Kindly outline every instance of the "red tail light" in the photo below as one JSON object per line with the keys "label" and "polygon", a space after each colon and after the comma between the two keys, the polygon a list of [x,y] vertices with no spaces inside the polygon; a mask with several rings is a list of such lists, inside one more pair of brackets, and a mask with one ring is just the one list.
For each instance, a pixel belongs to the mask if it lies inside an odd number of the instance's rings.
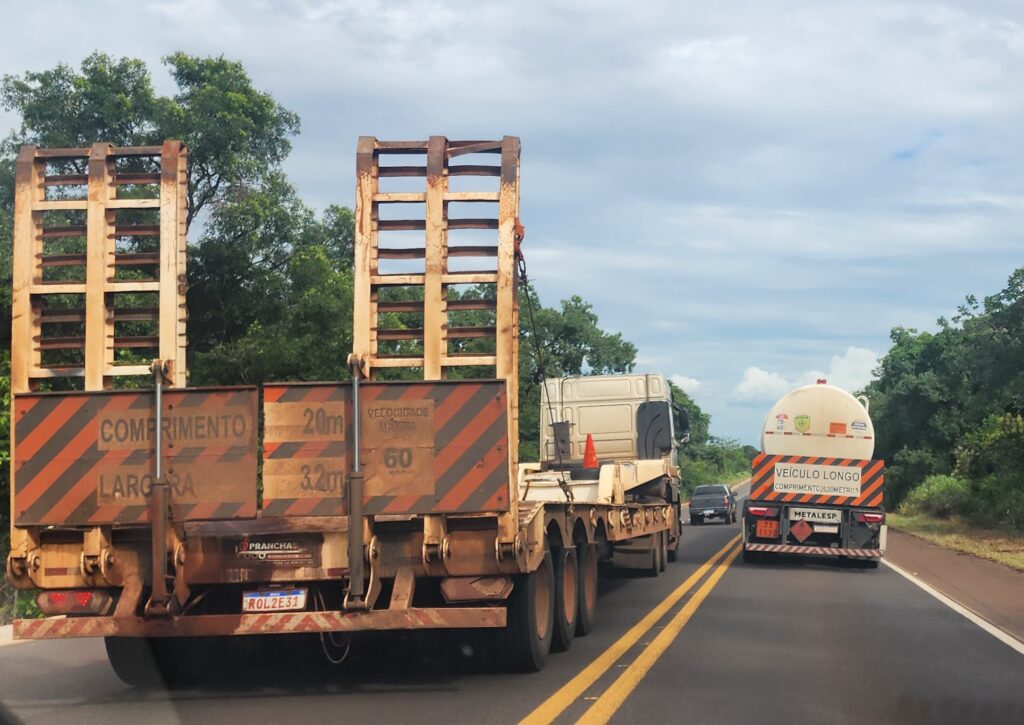
{"label": "red tail light", "polygon": [[877,513],[859,512],[855,514],[855,520],[862,523],[877,524],[885,523],[885,513]]}
{"label": "red tail light", "polygon": [[724,498],[723,496],[723,504],[728,505],[729,501],[729,499],[726,495]]}
{"label": "red tail light", "polygon": [[36,600],[40,610],[46,615],[67,614],[86,614],[99,615],[107,612],[112,602],[111,594],[103,590],[59,590],[57,591],[43,591],[37,595]]}
{"label": "red tail light", "polygon": [[759,517],[773,517],[777,515],[778,511],[777,507],[762,506],[750,505],[747,510],[752,516]]}

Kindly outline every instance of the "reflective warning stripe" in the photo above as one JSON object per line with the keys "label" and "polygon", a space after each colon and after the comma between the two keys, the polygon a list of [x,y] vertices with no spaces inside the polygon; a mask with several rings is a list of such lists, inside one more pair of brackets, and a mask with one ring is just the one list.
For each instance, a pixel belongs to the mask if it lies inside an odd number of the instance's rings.
{"label": "reflective warning stripe", "polygon": [[[14,396],[14,523],[19,526],[67,524],[86,525],[142,522],[148,520],[148,492],[154,475],[155,412],[153,391],[103,391],[83,393],[31,393]],[[177,519],[252,517],[256,514],[257,421],[258,396],[255,388],[216,388],[199,390],[172,390],[164,393],[164,469],[171,488],[172,515]]]}
{"label": "reflective warning stripe", "polygon": [[374,610],[358,612],[314,611],[253,614],[202,615],[147,619],[139,617],[51,617],[40,619],[16,619],[13,624],[14,639],[54,639],[111,636],[138,636],[171,637],[228,635],[249,635],[386,630],[494,628],[505,627],[507,620],[506,608],[499,606],[443,607]]}
{"label": "reflective warning stripe", "polygon": [[[389,495],[366,495],[363,506],[366,514],[432,513],[508,511],[510,471],[506,393],[504,381],[418,381],[414,382],[367,382],[360,384],[360,406],[364,413],[373,403],[429,401],[432,408],[431,434],[433,438],[432,459],[424,472],[430,491],[424,492],[421,487],[403,494],[401,478]],[[318,401],[340,401],[345,431],[332,439],[309,441],[304,429],[281,427],[277,432],[268,431],[264,446],[264,483],[263,516],[347,514],[344,485],[335,497],[332,491],[312,491],[307,495],[294,495],[299,489],[295,477],[301,468],[288,469],[290,459],[307,461],[312,466],[330,459],[346,481],[352,468],[353,413],[350,384],[311,384],[265,386],[265,410],[268,421],[273,419],[282,404],[309,402],[312,410]],[[363,428],[361,459],[366,470],[371,442]],[[274,471],[281,471],[276,481]]]}
{"label": "reflective warning stripe", "polygon": [[789,553],[811,555],[859,557],[883,557],[884,551],[880,549],[853,549],[809,546],[745,543],[744,548],[749,551],[780,553]]}

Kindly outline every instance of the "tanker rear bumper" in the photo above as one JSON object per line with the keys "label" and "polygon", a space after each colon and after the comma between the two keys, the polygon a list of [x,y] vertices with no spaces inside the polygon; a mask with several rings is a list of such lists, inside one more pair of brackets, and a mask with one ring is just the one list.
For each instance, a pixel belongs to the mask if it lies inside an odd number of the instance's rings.
{"label": "tanker rear bumper", "polygon": [[14,639],[49,639],[95,637],[181,637],[247,635],[292,634],[304,633],[441,629],[501,628],[506,626],[506,608],[496,607],[453,607],[411,608],[403,610],[375,610],[359,612],[311,611],[260,614],[227,614],[180,616],[163,618],[125,617],[59,617],[14,620]]}
{"label": "tanker rear bumper", "polygon": [[884,554],[884,549],[864,548],[838,548],[828,547],[744,542],[744,549],[748,551],[793,554],[799,554],[811,556],[842,556],[864,558],[881,558]]}

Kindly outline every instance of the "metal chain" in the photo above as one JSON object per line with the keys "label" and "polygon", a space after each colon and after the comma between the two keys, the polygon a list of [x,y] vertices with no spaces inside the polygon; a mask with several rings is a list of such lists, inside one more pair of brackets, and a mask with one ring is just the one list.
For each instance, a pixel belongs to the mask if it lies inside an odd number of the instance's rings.
{"label": "metal chain", "polygon": [[[542,386],[546,386],[546,373],[542,347],[538,336],[528,278],[526,270],[526,262],[518,243],[522,238],[521,234],[517,240],[516,251],[518,274],[517,280],[521,289],[525,294],[531,332],[530,336],[533,344],[537,363],[535,379]],[[564,478],[564,463],[560,446],[556,442],[554,446],[559,466],[558,482],[568,502],[572,504],[574,500],[573,495]],[[552,435],[555,435],[555,410],[549,395],[547,407],[552,428]],[[542,389],[542,397],[546,391]]]}

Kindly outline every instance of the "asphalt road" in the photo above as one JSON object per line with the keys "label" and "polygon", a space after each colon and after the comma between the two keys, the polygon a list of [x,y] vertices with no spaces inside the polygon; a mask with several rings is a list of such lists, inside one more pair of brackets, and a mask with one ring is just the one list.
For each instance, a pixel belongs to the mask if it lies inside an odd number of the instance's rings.
{"label": "asphalt road", "polygon": [[[157,723],[200,722],[281,724],[327,722],[505,723],[533,716],[534,721],[707,722],[799,723],[1024,722],[1024,657],[886,567],[875,570],[848,569],[833,564],[791,560],[759,565],[743,565],[726,546],[740,531],[737,525],[709,524],[685,529],[680,559],[658,578],[621,577],[602,583],[597,630],[564,653],[551,655],[546,671],[531,676],[491,673],[476,659],[459,653],[471,652],[471,642],[440,643],[391,639],[363,643],[362,656],[348,666],[300,668],[283,661],[281,652],[262,647],[247,655],[249,667],[231,684],[171,691],[137,691],[122,685],[108,668],[101,640],[41,641],[0,647],[0,703],[25,723]],[[664,616],[648,618],[651,628],[636,625],[661,604]],[[718,552],[716,567],[701,566]]]}

